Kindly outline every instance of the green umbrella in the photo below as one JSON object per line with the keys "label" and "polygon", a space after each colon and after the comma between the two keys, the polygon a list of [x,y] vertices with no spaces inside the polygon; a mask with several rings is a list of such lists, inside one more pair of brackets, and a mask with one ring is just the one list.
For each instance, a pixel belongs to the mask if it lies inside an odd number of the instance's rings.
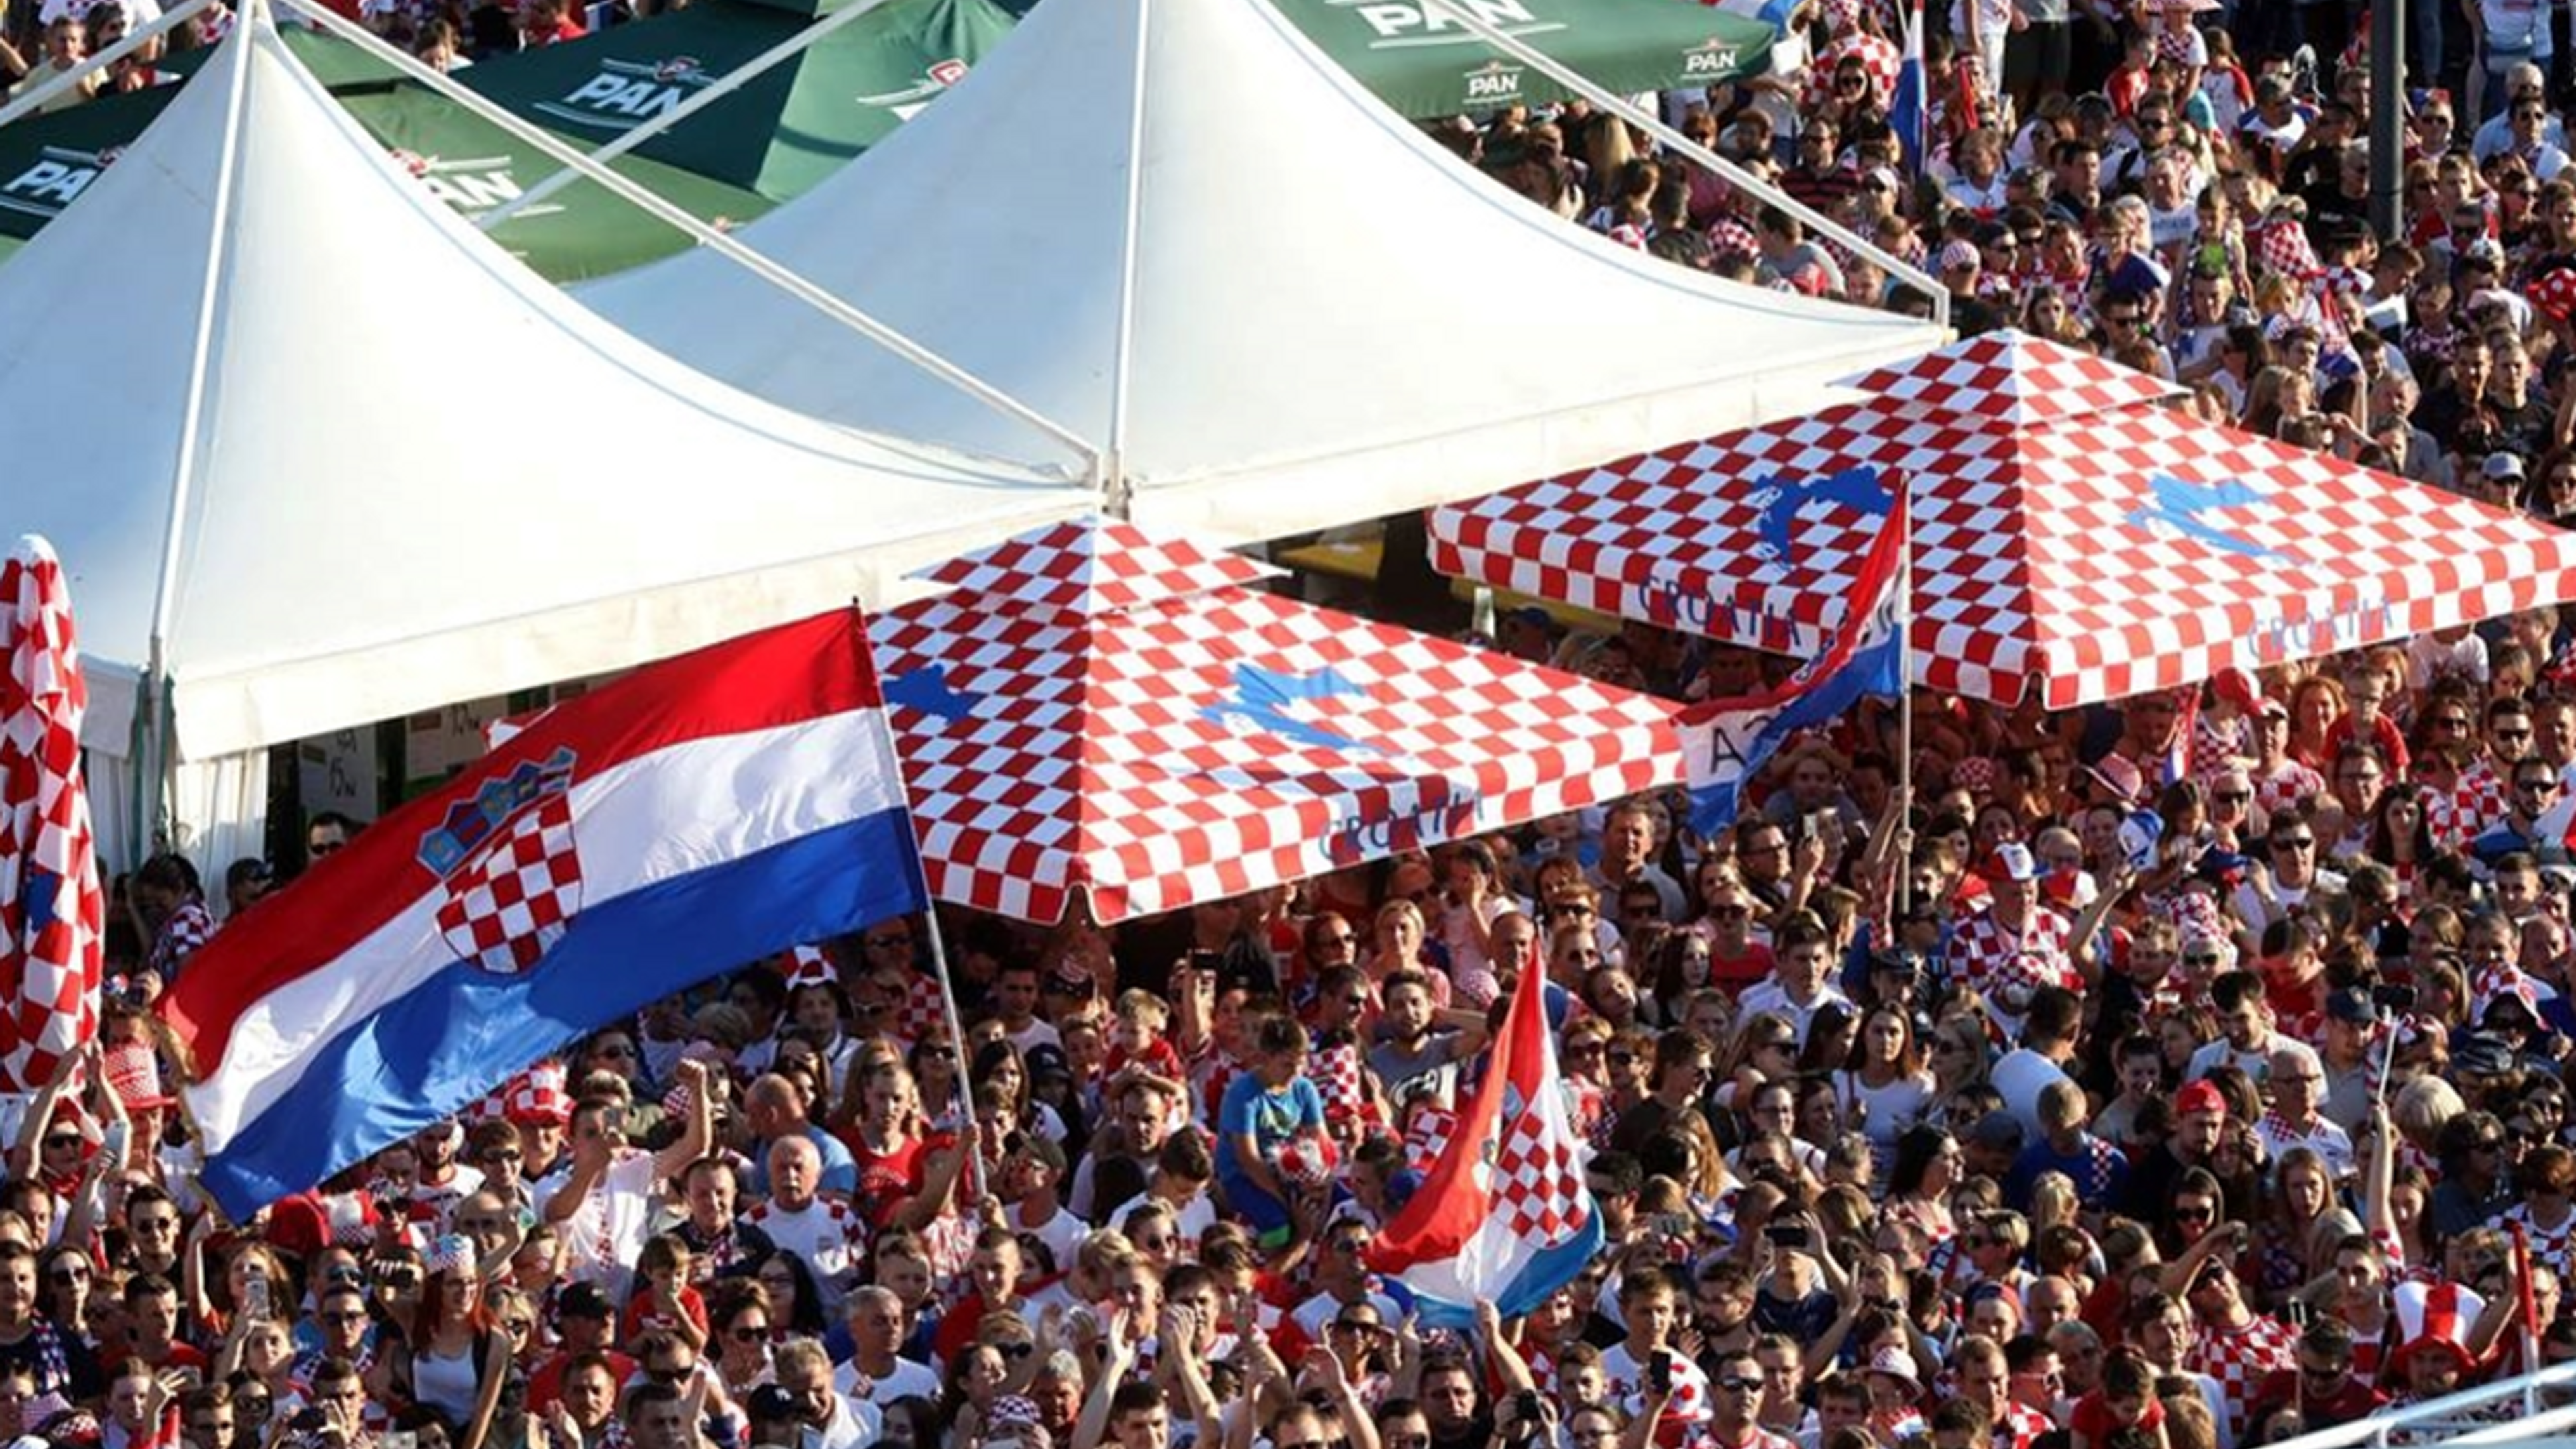
{"label": "green umbrella", "polygon": [[[619,159],[615,169],[704,220],[742,223],[809,189],[950,85],[1007,33],[1011,18],[988,0],[890,0]],[[490,61],[457,73],[467,85],[589,150],[674,107],[721,76],[818,21],[812,10],[753,0],[700,0],[686,9],[608,29],[585,39]],[[334,39],[290,30],[289,43],[370,132],[400,155],[430,189],[470,218],[490,211],[561,168],[524,142]],[[0,236],[23,241],[50,219],[167,104],[167,87],[109,99],[0,128]],[[689,239],[584,181],[566,188],[495,227],[493,237],[551,279],[570,281],[620,270],[684,248]],[[199,53],[174,60],[169,69],[192,71]]]}
{"label": "green umbrella", "polygon": [[[1624,94],[1695,88],[1766,72],[1774,30],[1761,21],[1719,11],[1692,0],[1465,0],[1477,15],[1608,89]],[[1434,0],[1272,0],[1323,51],[1397,111],[1418,119],[1487,110],[1512,102],[1546,103],[1567,98],[1568,93],[1544,76],[1495,52],[1469,31],[1443,16]]]}

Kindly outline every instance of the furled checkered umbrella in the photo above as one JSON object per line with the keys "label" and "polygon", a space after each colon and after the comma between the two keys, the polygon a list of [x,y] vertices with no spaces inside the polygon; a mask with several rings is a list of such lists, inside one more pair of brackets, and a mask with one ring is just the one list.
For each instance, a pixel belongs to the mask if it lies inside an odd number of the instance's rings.
{"label": "furled checkered umbrella", "polygon": [[92,1039],[97,1029],[104,909],[78,743],[87,701],[67,584],[49,543],[28,535],[0,569],[0,620],[5,620],[7,671],[0,683],[0,1007],[0,1091],[34,1091],[51,1078],[64,1058]]}
{"label": "furled checkered umbrella", "polygon": [[2010,705],[2030,694],[2058,709],[2199,681],[2220,670],[2300,659],[2576,598],[2576,534],[2314,452],[2205,423],[2168,405],[2168,385],[2102,360],[2008,332],[1988,334],[1850,380],[1861,400],[1436,510],[1430,526],[1437,569],[1528,594],[1802,657],[1820,649],[1897,486],[1911,487],[1912,677],[1933,689]]}
{"label": "furled checkered umbrella", "polygon": [[942,899],[1031,921],[1055,922],[1079,889],[1103,924],[1238,893],[1624,796],[1681,779],[1683,757],[1666,709],[1651,699],[1500,655],[1301,604],[1246,587],[1277,571],[1238,557],[1143,535],[1125,523],[1088,520],[1053,526],[927,573],[952,591],[875,618],[874,650],[894,717],[932,890]]}

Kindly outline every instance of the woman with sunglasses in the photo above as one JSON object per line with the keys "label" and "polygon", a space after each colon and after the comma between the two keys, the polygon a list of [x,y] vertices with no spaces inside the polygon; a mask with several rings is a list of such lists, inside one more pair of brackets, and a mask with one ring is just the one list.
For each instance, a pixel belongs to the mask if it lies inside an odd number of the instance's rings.
{"label": "woman with sunglasses", "polygon": [[1704,868],[1700,871],[1701,908],[1687,929],[1708,942],[1706,983],[1737,992],[1771,976],[1775,962],[1770,946],[1754,937],[1759,910],[1754,896],[1732,864]]}
{"label": "woman with sunglasses", "polygon": [[728,1392],[738,1400],[746,1398],[753,1387],[770,1379],[772,1368],[770,1349],[779,1336],[773,1327],[766,1291],[756,1280],[734,1279],[725,1281],[714,1293],[708,1316],[713,1330],[709,1348],[717,1371]]}

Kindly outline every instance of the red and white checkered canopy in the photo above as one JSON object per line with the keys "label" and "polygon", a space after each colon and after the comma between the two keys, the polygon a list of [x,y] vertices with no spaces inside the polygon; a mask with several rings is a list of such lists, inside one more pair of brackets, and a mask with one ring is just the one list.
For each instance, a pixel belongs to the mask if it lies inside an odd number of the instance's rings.
{"label": "red and white checkered canopy", "polygon": [[1897,487],[1911,487],[1913,677],[1930,688],[2010,705],[2036,688],[2046,706],[2065,708],[2203,680],[2218,670],[2302,659],[2576,597],[2576,534],[2327,456],[2207,424],[2159,404],[2171,391],[2156,379],[2013,332],[1981,336],[1850,380],[1869,397],[1798,418],[1669,449],[1433,511],[1434,567],[1511,590],[1776,651],[1812,656],[1841,617],[1851,580]]}
{"label": "red and white checkered canopy", "polygon": [[1243,588],[1264,566],[1141,535],[1125,523],[1090,520],[1048,528],[932,572],[960,588],[874,619],[874,650],[901,748],[930,885],[938,898],[1030,921],[1055,922],[1079,888],[1102,923],[1184,907],[1678,782],[1684,763],[1666,708],[1649,698],[1476,649]]}

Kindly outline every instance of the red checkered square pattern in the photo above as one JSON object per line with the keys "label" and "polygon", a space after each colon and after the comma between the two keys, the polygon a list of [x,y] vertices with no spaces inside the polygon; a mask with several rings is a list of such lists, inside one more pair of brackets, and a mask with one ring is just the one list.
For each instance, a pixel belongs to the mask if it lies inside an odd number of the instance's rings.
{"label": "red checkered square pattern", "polygon": [[1649,699],[1494,654],[1242,589],[1221,588],[1090,615],[1033,612],[962,590],[877,616],[872,631],[880,672],[890,682],[935,669],[953,704],[931,713],[890,697],[931,887],[940,898],[1026,920],[1054,922],[1079,886],[1102,923],[1183,907],[1620,797],[1682,777],[1681,752],[1665,709]]}
{"label": "red checkered square pattern", "polygon": [[2177,390],[2171,384],[2088,354],[2008,331],[1988,334],[1841,380],[1841,385],[1876,395],[1888,403],[1970,414],[2019,427],[2170,398]]}
{"label": "red checkered square pattern", "polygon": [[1578,1164],[1570,1144],[1549,1135],[1546,1115],[1534,1110],[1516,1113],[1503,1128],[1501,1144],[1491,1168],[1490,1191],[1493,1207],[1511,1234],[1549,1247],[1564,1242],[1583,1226],[1586,1214]]}
{"label": "red checkered square pattern", "polygon": [[973,593],[998,608],[1015,604],[1040,610],[1095,614],[1227,587],[1256,583],[1286,571],[1235,554],[1205,549],[1189,541],[1149,538],[1120,521],[1091,518],[1070,520],[918,572],[914,577]]}
{"label": "red checkered square pattern", "polygon": [[1404,1142],[1406,1161],[1415,1171],[1427,1174],[1445,1152],[1459,1121],[1458,1114],[1443,1108],[1427,1107],[1416,1109],[1405,1129]]}
{"label": "red checkered square pattern", "polygon": [[88,702],[68,590],[62,570],[45,541],[30,537],[0,569],[0,645],[7,663],[0,673],[0,801],[0,916],[0,1091],[32,1092],[54,1077],[62,1060],[96,1035],[105,909],[78,740]]}
{"label": "red checkered square pattern", "polygon": [[2202,1321],[2184,1366],[2216,1380],[2231,1423],[2223,1428],[2238,1436],[2247,1432],[2252,1393],[2268,1374],[2296,1366],[2296,1336],[2278,1320],[2256,1314],[2241,1328],[2227,1329]]}
{"label": "red checkered square pattern", "polygon": [[580,906],[582,875],[574,843],[569,800],[557,794],[523,810],[451,876],[436,918],[443,935],[459,955],[497,973],[513,973],[531,968],[559,937]]}
{"label": "red checkered square pattern", "polygon": [[[1851,582],[1882,515],[1819,496],[1797,506],[1786,558],[1765,548],[1756,496],[1778,479],[1809,480],[1863,466],[1912,491],[1912,640],[1916,680],[1942,691],[2011,705],[2035,688],[2049,708],[2068,708],[2205,679],[2222,667],[2258,668],[2576,598],[2576,537],[2497,509],[2135,400],[2102,405],[2117,384],[2066,380],[2018,394],[2002,411],[2052,412],[2028,423],[1938,404],[1931,360],[1860,379],[1884,395],[1433,511],[1434,566],[1524,593],[1790,654],[1813,655],[1840,620]],[[1931,355],[1963,358],[1989,388],[2008,376],[2029,384],[2047,370],[1998,364],[1984,348],[2040,349],[2026,340],[1982,338]],[[2091,407],[2051,402],[2085,392]]]}

